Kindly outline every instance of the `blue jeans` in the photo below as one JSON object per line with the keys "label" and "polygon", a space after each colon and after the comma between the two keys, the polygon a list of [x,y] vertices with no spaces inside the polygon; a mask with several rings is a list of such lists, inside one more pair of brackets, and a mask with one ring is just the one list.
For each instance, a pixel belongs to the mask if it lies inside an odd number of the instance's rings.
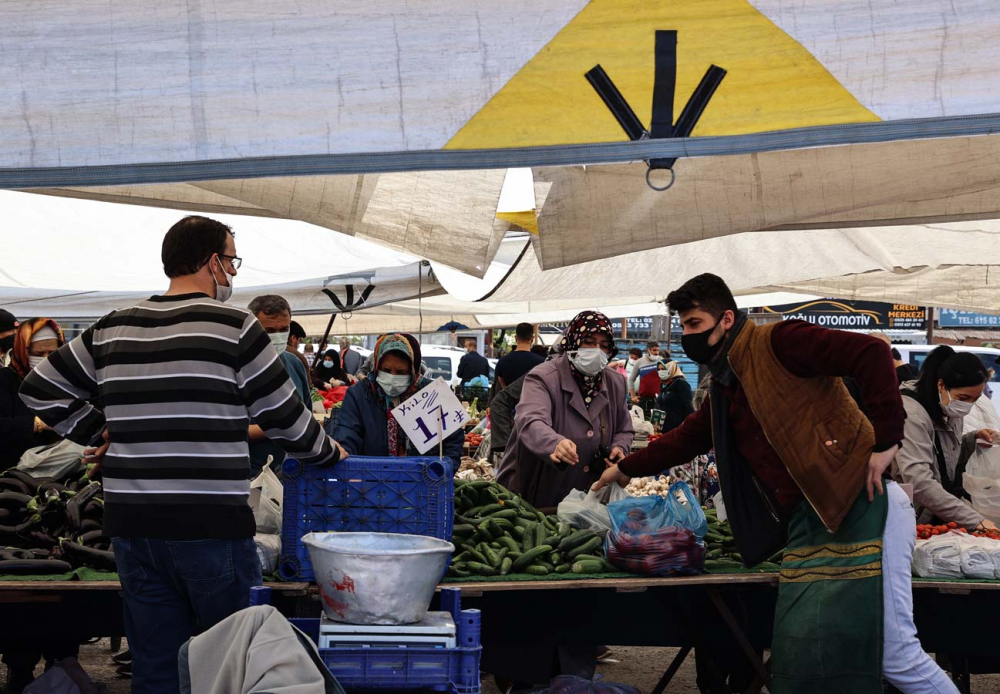
{"label": "blue jeans", "polygon": [[249,605],[250,587],[262,585],[261,569],[253,538],[233,540],[168,540],[144,538],[113,538],[114,552],[119,576],[125,595],[125,629],[133,659],[133,691],[145,694],[176,694],[179,690],[178,667],[178,650],[188,639]]}

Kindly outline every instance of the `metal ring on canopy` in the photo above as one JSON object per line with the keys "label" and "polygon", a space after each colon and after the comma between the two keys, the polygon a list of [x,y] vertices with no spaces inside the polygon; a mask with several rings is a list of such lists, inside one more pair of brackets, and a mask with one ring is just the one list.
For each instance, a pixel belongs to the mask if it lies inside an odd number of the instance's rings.
{"label": "metal ring on canopy", "polygon": [[667,169],[672,174],[669,183],[664,187],[658,187],[652,183],[651,176],[652,168],[647,168],[646,181],[648,186],[655,191],[662,192],[668,190],[674,185],[676,178],[675,170],[671,169]]}

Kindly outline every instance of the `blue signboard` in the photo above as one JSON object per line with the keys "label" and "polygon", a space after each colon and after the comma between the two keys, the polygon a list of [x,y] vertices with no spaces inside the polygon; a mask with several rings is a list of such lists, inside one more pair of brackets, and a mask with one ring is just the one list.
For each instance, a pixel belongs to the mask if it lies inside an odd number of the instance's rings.
{"label": "blue signboard", "polygon": [[1000,327],[1000,315],[996,315],[964,311],[948,309],[940,309],[939,320],[940,327]]}

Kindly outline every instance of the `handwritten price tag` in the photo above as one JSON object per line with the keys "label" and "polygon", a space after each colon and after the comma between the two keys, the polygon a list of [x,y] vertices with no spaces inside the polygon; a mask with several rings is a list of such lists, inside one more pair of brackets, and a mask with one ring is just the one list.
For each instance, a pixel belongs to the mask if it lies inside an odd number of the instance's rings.
{"label": "handwritten price tag", "polygon": [[439,378],[392,410],[392,414],[411,442],[420,453],[424,454],[463,426],[469,419],[468,413],[443,379]]}

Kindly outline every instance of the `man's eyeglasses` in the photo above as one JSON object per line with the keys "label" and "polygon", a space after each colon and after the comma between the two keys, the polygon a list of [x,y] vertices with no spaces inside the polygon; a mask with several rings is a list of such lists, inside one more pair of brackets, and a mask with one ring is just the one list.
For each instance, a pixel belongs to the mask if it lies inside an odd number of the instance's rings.
{"label": "man's eyeglasses", "polygon": [[242,258],[236,256],[221,254],[219,254],[219,257],[231,260],[232,267],[236,270],[239,270],[241,266],[242,262]]}

